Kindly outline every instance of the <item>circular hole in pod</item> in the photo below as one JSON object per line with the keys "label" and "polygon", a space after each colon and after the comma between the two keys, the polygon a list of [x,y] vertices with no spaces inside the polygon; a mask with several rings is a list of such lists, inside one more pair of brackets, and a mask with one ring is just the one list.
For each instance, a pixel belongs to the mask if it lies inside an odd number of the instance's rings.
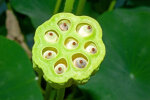
{"label": "circular hole in pod", "polygon": [[85,43],[85,46],[84,47],[87,52],[93,54],[97,53],[97,48],[95,44],[96,43],[94,43],[90,41],[90,42]]}
{"label": "circular hole in pod", "polygon": [[65,72],[67,68],[67,63],[65,59],[63,58],[62,58],[56,62],[54,66],[54,70],[56,74],[61,74]]}
{"label": "circular hole in pod", "polygon": [[87,57],[80,53],[76,53],[78,54],[74,54],[72,57],[73,65],[78,68],[84,68],[88,65],[88,61]]}
{"label": "circular hole in pod", "polygon": [[59,28],[63,31],[67,31],[69,28],[71,24],[69,20],[65,19],[63,19],[59,21],[58,24]]}
{"label": "circular hole in pod", "polygon": [[76,29],[78,34],[83,37],[87,37],[87,36],[91,35],[93,30],[91,25],[84,23],[80,24],[77,25],[77,29]]}
{"label": "circular hole in pod", "polygon": [[75,39],[71,37],[70,37],[66,39],[64,45],[65,43],[66,48],[69,49],[74,49],[78,47],[78,41]]}
{"label": "circular hole in pod", "polygon": [[43,49],[42,54],[43,58],[47,59],[51,59],[55,57],[56,57],[57,53],[57,50],[55,48],[49,47],[47,47]]}
{"label": "circular hole in pod", "polygon": [[56,42],[58,40],[58,36],[57,32],[51,30],[46,32],[44,37],[46,41],[51,42]]}

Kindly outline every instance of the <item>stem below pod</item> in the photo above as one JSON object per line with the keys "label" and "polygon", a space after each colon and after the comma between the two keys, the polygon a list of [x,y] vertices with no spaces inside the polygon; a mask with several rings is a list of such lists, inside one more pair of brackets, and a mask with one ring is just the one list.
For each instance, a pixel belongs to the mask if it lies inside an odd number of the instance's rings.
{"label": "stem below pod", "polygon": [[65,88],[62,88],[57,90],[57,95],[56,100],[63,100],[64,98],[65,92]]}
{"label": "stem below pod", "polygon": [[45,100],[49,100],[50,96],[50,92],[52,91],[52,87],[47,83],[45,93]]}

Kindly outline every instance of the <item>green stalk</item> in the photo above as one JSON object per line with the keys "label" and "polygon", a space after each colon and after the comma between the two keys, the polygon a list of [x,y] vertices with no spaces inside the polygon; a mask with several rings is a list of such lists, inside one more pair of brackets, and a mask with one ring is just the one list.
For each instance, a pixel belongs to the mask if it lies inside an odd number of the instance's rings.
{"label": "green stalk", "polygon": [[12,10],[11,5],[8,1],[7,3],[7,8],[10,10]]}
{"label": "green stalk", "polygon": [[38,74],[38,82],[41,87],[42,75],[43,74]]}
{"label": "green stalk", "polygon": [[80,15],[82,13],[86,0],[79,0],[79,2],[77,8],[76,15]]}
{"label": "green stalk", "polygon": [[52,87],[47,83],[46,87],[45,96],[45,100],[49,100],[50,96],[50,92],[52,91]]}
{"label": "green stalk", "polygon": [[63,100],[64,98],[65,92],[65,88],[62,88],[57,90],[57,95],[56,100]]}
{"label": "green stalk", "polygon": [[108,9],[108,11],[112,11],[114,9],[116,2],[116,0],[112,0],[112,1]]}
{"label": "green stalk", "polygon": [[64,10],[64,12],[72,12],[74,1],[75,0],[66,0]]}
{"label": "green stalk", "polygon": [[40,87],[42,94],[45,94],[45,92],[41,86],[42,78],[42,74],[39,74],[38,72],[38,83]]}
{"label": "green stalk", "polygon": [[63,0],[57,0],[53,14],[54,13],[55,15],[58,11],[60,7],[61,1]]}
{"label": "green stalk", "polygon": [[55,90],[51,91],[51,93],[49,99],[50,100],[55,100],[56,94],[56,90]]}

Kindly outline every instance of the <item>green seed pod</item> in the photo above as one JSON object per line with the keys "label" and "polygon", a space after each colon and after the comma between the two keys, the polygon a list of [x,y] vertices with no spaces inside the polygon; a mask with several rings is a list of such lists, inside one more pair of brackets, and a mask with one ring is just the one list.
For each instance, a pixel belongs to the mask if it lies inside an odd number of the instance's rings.
{"label": "green seed pod", "polygon": [[76,16],[72,14],[68,13],[59,13],[53,16],[47,21],[38,27],[36,31],[34,39],[35,43],[33,47],[32,53],[33,55],[34,69],[36,69],[36,71],[42,71],[43,75],[45,79],[48,83],[55,88],[62,88],[71,86],[73,84],[83,84],[87,82],[92,74],[96,72],[99,68],[100,63],[101,63],[104,58],[105,54],[105,47],[102,40],[102,31],[100,26],[96,20],[87,16]]}

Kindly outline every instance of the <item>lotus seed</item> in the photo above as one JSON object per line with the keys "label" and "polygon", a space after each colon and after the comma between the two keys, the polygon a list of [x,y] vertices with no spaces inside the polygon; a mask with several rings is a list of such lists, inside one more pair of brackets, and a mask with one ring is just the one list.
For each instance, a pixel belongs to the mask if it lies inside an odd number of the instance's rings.
{"label": "lotus seed", "polygon": [[61,20],[58,24],[59,28],[63,31],[67,31],[68,30],[70,26],[70,22],[67,20]]}
{"label": "lotus seed", "polygon": [[97,48],[92,44],[90,44],[90,45],[86,47],[86,51],[92,54],[95,54],[97,52]]}
{"label": "lotus seed", "polygon": [[89,25],[85,25],[87,24],[83,25],[79,25],[77,28],[77,30],[78,34],[82,36],[82,37],[86,37],[90,35],[92,32],[92,27]]}
{"label": "lotus seed", "polygon": [[47,59],[50,59],[55,57],[56,55],[56,53],[54,51],[48,50],[45,52],[44,51],[43,57]]}
{"label": "lotus seed", "polygon": [[55,72],[58,74],[62,74],[66,69],[66,65],[64,64],[58,64],[55,68]]}
{"label": "lotus seed", "polygon": [[81,57],[79,57],[74,60],[74,65],[79,68],[83,68],[87,65],[87,61],[83,58]]}
{"label": "lotus seed", "polygon": [[69,49],[74,49],[78,46],[78,42],[77,41],[73,39],[69,39],[66,44],[66,48]]}
{"label": "lotus seed", "polygon": [[45,36],[45,40],[49,42],[56,42],[58,38],[57,34],[55,33],[57,32],[49,31],[47,32],[46,32]]}

